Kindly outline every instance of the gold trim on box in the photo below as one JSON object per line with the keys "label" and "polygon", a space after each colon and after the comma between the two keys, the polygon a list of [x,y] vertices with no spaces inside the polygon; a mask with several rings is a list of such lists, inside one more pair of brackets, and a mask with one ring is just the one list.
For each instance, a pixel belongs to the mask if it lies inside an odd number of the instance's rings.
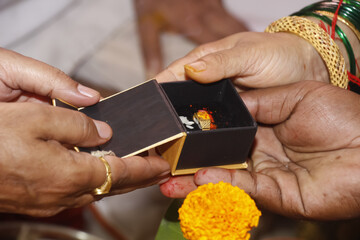
{"label": "gold trim on box", "polygon": [[155,80],[156,82],[156,79],[152,79],[148,80],[133,86],[129,88],[122,91],[116,93],[107,97],[100,99],[99,102],[101,102],[108,99],[123,93],[128,91],[139,86],[151,81]]}
{"label": "gold trim on box", "polygon": [[[180,175],[193,174],[195,173],[199,170],[203,168],[193,168],[191,169],[180,169],[173,171],[175,172],[171,174],[174,176]],[[216,166],[213,166],[219,168],[232,169],[245,169],[249,166],[248,165],[245,161],[244,163],[228,165]]]}
{"label": "gold trim on box", "polygon": [[[102,98],[98,101],[101,102],[108,99],[125,92],[130,90],[141,85],[154,80],[156,81],[156,79],[151,79],[144,82],[138,84],[125,90],[121,91],[107,97],[103,98]],[[57,100],[63,102],[63,103],[72,107],[78,110],[79,111],[83,109],[85,107],[77,107],[61,99],[57,98],[56,99],[52,99],[52,104],[53,106],[57,106],[56,102]]]}
{"label": "gold trim on box", "polygon": [[158,146],[158,150],[160,155],[166,160],[167,160],[170,165],[171,169],[171,175],[175,175],[177,165],[182,151],[187,134],[184,132],[181,133],[177,135],[181,135],[181,137],[172,141],[164,142],[164,144]]}
{"label": "gold trim on box", "polygon": [[[121,156],[121,158],[125,158],[128,157],[133,156],[146,151],[154,148],[157,147],[161,146],[169,142],[171,142],[175,140],[180,138],[180,139],[184,138],[184,134],[186,137],[186,133],[182,132],[175,135],[160,141],[156,143],[146,147],[137,151],[124,156]],[[183,143],[182,143],[181,148],[182,150],[182,147]],[[178,154],[179,156],[181,155],[179,154]],[[165,156],[164,158],[166,159]]]}
{"label": "gold trim on box", "polygon": [[57,105],[56,101],[58,100],[59,101],[76,109],[79,110],[79,108],[61,99],[57,99],[59,98],[55,99],[52,99],[52,105],[56,107]]}

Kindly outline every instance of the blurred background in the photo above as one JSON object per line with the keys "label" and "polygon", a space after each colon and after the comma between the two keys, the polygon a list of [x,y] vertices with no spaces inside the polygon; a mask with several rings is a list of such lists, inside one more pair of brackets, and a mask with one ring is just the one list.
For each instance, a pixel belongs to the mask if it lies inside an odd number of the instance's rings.
{"label": "blurred background", "polygon": [[[263,0],[253,1],[231,0],[62,0],[0,0],[0,46],[39,60],[58,68],[76,80],[101,92],[104,97],[131,87],[153,77],[171,62],[185,55],[195,47],[200,44],[216,40],[240,31],[263,31],[269,23],[279,18],[290,14],[315,1]],[[41,219],[9,214],[0,214],[0,239],[32,239],[100,239],[111,240],[182,239],[179,232],[176,211],[182,200],[172,201],[161,195],[158,185],[122,195],[106,198],[90,206],[66,211],[54,217]],[[251,239],[317,239],[360,239],[357,229],[358,220],[325,223],[321,222],[299,221],[289,219],[263,211],[259,227],[253,231]]]}

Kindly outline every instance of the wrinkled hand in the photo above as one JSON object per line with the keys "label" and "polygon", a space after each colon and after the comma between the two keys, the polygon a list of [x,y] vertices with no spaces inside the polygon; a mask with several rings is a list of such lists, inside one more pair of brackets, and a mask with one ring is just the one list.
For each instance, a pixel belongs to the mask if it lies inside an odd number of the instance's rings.
{"label": "wrinkled hand", "polygon": [[160,36],[162,32],[176,32],[188,38],[196,43],[200,44],[216,40],[237,32],[245,31],[246,28],[244,24],[229,14],[224,8],[221,0],[199,0],[195,1],[191,0],[135,0],[135,6],[138,18],[138,25],[144,59],[148,77],[153,77],[163,69],[163,64],[161,51]]}
{"label": "wrinkled hand", "polygon": [[251,195],[259,205],[278,213],[294,217],[302,217],[316,219],[343,219],[356,217],[360,215],[359,203],[360,199],[360,165],[358,157],[360,153],[360,124],[359,120],[360,112],[359,106],[360,96],[354,93],[327,84],[310,81],[305,81],[280,87],[242,92],[241,96],[259,125],[258,132],[255,139],[254,148],[251,154],[248,171],[244,170],[230,170],[211,168],[200,170],[194,177],[190,176],[173,178],[161,186],[162,193],[171,197],[185,197],[187,193],[196,188],[196,186],[210,182],[226,181],[243,189]]}
{"label": "wrinkled hand", "polygon": [[282,85],[303,80],[316,80],[324,82],[329,82],[329,76],[325,65],[320,56],[312,46],[308,42],[293,34],[283,33],[271,34],[267,33],[245,32],[232,35],[228,37],[212,43],[205,44],[196,48],[187,55],[171,64],[168,68],[155,77],[160,82],[183,80],[189,78],[204,83],[208,83],[220,80],[224,78],[233,78],[235,85],[241,88],[259,88]]}
{"label": "wrinkled hand", "polygon": [[[38,103],[49,103],[51,98],[60,98],[76,106],[86,106],[96,103],[100,97],[99,93],[76,83],[59,70],[38,61],[4,49],[0,49],[0,134],[1,138],[0,147],[0,212],[19,213],[37,216],[48,216],[53,215],[64,209],[82,206],[101,198],[92,196],[92,191],[104,183],[106,173],[104,165],[101,160],[87,153],[78,153],[72,150],[72,146],[89,147],[103,144],[111,138],[112,130],[106,123],[93,120],[87,117],[82,113]],[[131,157],[124,159],[107,156],[106,158],[111,166],[113,185],[110,195],[126,192],[142,187],[157,183],[169,173],[169,167],[167,162],[157,157]]]}

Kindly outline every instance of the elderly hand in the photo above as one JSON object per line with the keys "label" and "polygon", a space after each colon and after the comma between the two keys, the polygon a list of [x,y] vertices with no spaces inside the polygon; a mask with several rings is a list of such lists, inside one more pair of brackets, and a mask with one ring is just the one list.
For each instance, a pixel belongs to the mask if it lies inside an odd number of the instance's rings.
{"label": "elderly hand", "polygon": [[244,87],[251,88],[259,88],[282,85],[303,80],[316,80],[324,82],[329,82],[328,70],[320,56],[312,46],[305,40],[293,34],[283,33],[272,34],[268,33],[245,32],[232,35],[218,41],[202,45],[196,48],[187,55],[171,64],[168,68],[155,77],[159,82],[184,80],[188,78],[204,83],[208,83],[220,80],[224,78],[233,78],[235,84],[240,88]]}
{"label": "elderly hand", "polygon": [[[49,103],[51,98],[60,98],[76,106],[84,106],[96,103],[100,97],[98,92],[80,85],[57,69],[35,60],[0,48],[0,110],[2,114],[0,118],[0,134],[1,138],[0,149],[0,212],[19,213],[37,216],[48,216],[53,215],[64,209],[82,206],[102,197],[93,195],[92,191],[103,184],[106,178],[106,173],[104,165],[101,160],[87,153],[78,153],[72,150],[72,146],[89,147],[103,144],[111,138],[112,130],[106,123],[90,119],[82,113],[38,103],[42,102]],[[123,159],[107,156],[106,159],[111,166],[113,183],[112,190],[108,195],[126,192],[142,187],[157,183],[169,173],[169,167],[167,162],[157,157],[131,157]]]}
{"label": "elderly hand", "polygon": [[135,0],[135,6],[138,17],[138,25],[144,59],[148,77],[152,78],[163,69],[160,39],[161,32],[172,31],[183,35],[196,43],[200,44],[220,39],[231,34],[247,30],[244,24],[229,14],[224,8],[221,0],[199,0],[195,1],[191,0]]}
{"label": "elderly hand", "polygon": [[360,124],[359,120],[360,112],[359,106],[360,96],[352,92],[338,88],[328,84],[310,81],[304,81],[299,83],[273,88],[255,90],[241,93],[241,96],[259,125],[253,150],[250,157],[248,170],[229,170],[213,168],[202,169],[194,177],[190,176],[173,178],[161,186],[162,193],[170,197],[183,197],[197,186],[205,183],[222,181],[229,182],[243,189],[253,197],[259,205],[278,213],[294,217],[302,217],[314,219],[344,219],[356,217],[360,215],[359,203],[360,199],[360,165],[358,158],[360,151]]}

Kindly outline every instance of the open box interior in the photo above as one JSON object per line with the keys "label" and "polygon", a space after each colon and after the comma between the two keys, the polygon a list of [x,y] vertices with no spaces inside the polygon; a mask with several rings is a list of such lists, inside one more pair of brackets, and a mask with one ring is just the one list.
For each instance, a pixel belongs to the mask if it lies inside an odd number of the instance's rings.
{"label": "open box interior", "polygon": [[[186,117],[188,121],[193,121],[193,115],[199,110],[205,110],[211,114],[216,128],[209,130],[203,130],[196,124],[191,125],[190,128],[185,124],[183,124],[186,137],[171,142],[158,147],[160,153],[168,158],[176,161],[171,164],[173,175],[187,174],[196,172],[199,168],[208,167],[245,168],[247,156],[255,135],[257,126],[237,92],[229,79],[209,84],[200,84],[193,81],[162,83],[161,86],[179,118]],[[178,149],[181,148],[181,152],[167,153],[168,149]],[[172,156],[165,156],[168,154]]]}
{"label": "open box interior", "polygon": [[[166,95],[169,99],[176,112],[179,117],[181,116],[186,117],[189,121],[193,121],[193,115],[199,110],[205,110],[211,114],[217,129],[242,127],[254,125],[254,121],[247,111],[247,109],[239,97],[238,94],[232,86],[229,80],[225,80],[205,85],[191,81],[183,82],[161,83],[161,85]],[[193,124],[191,129],[185,126],[188,132],[201,130],[197,124]]]}

